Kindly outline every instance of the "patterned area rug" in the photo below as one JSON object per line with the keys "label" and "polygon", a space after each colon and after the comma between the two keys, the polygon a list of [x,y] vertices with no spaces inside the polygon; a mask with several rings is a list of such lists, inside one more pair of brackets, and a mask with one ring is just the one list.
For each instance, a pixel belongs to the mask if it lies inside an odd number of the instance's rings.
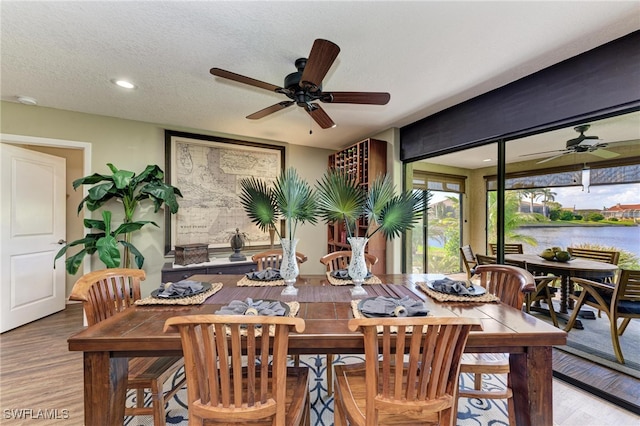
{"label": "patterned area rug", "polygon": [[[310,368],[310,378],[309,383],[311,403],[311,421],[312,425],[327,426],[333,425],[333,396],[329,397],[327,393],[326,380],[326,356],[300,356],[300,363]],[[508,425],[506,401],[500,400],[485,400],[461,398],[458,407],[457,426],[493,426]],[[186,389],[182,389],[168,404],[166,421],[167,425],[188,425],[188,417]],[[488,390],[497,389],[504,389],[506,376],[491,375],[483,377],[483,387]],[[151,426],[153,422],[150,416],[127,417],[124,424],[130,426]],[[346,364],[364,361],[363,357],[354,355],[334,355],[334,364]],[[461,380],[462,387],[473,387],[473,381],[470,375],[462,375]],[[184,373],[182,369],[166,385],[168,390],[171,383],[176,383]],[[128,405],[135,400],[135,393],[131,392],[128,396]],[[146,403],[150,405],[150,395],[146,396]]]}

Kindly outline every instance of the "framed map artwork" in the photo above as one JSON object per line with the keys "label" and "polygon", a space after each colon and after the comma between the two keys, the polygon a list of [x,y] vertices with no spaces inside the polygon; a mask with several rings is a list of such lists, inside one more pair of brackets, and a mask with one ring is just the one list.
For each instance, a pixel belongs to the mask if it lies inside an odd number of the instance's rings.
{"label": "framed map artwork", "polygon": [[263,250],[270,246],[270,235],[262,231],[250,221],[240,202],[241,178],[255,177],[266,181],[268,185],[278,177],[284,168],[285,147],[175,131],[165,130],[165,172],[170,184],[179,188],[183,195],[182,199],[178,198],[179,209],[176,215],[165,214],[165,253],[171,253],[177,245],[197,243],[208,244],[210,252],[231,252],[230,239],[237,229],[246,236],[246,248]]}

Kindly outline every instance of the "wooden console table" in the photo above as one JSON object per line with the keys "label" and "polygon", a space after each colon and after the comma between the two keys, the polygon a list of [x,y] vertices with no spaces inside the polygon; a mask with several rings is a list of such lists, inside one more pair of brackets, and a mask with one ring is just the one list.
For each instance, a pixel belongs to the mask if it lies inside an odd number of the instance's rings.
{"label": "wooden console table", "polygon": [[163,283],[170,282],[176,282],[196,274],[201,275],[238,274],[242,274],[255,271],[258,265],[253,262],[249,255],[246,261],[242,261],[232,262],[225,258],[219,259],[214,259],[213,261],[199,264],[187,265],[175,265],[171,262],[165,263],[161,271],[161,279]]}

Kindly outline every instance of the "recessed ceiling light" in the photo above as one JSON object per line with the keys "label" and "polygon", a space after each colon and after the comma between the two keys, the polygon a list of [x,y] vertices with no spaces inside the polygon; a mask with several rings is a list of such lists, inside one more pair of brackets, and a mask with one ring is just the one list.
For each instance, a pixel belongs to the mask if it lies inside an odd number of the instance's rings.
{"label": "recessed ceiling light", "polygon": [[490,158],[485,159],[481,160],[484,162],[489,162],[493,160]]}
{"label": "recessed ceiling light", "polygon": [[131,82],[124,80],[116,79],[111,81],[113,83],[120,87],[128,89],[134,89],[137,87],[132,83]]}
{"label": "recessed ceiling light", "polygon": [[17,96],[17,100],[21,103],[26,105],[30,105],[33,106],[37,105],[37,100],[33,98],[25,96]]}

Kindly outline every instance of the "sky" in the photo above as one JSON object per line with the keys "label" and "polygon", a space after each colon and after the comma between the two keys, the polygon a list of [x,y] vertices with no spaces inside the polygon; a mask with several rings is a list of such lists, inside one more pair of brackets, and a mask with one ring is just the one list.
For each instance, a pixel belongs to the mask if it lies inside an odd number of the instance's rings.
{"label": "sky", "polygon": [[[601,209],[605,207],[609,208],[617,204],[640,204],[640,183],[634,184],[609,185],[601,186],[591,186],[588,191],[583,191],[581,186],[573,187],[552,188],[552,192],[556,192],[555,201],[561,203],[563,208],[574,208],[579,210],[586,209]],[[444,199],[447,194],[433,190],[430,205]],[[534,202],[541,203],[539,199]]]}
{"label": "sky", "polygon": [[582,187],[575,187],[553,188],[552,191],[556,193],[555,201],[561,203],[563,207],[568,208],[574,207],[576,209],[601,209],[605,207],[609,208],[618,204],[640,204],[640,183],[635,184],[610,185],[600,186],[591,186],[588,192],[582,190]]}

